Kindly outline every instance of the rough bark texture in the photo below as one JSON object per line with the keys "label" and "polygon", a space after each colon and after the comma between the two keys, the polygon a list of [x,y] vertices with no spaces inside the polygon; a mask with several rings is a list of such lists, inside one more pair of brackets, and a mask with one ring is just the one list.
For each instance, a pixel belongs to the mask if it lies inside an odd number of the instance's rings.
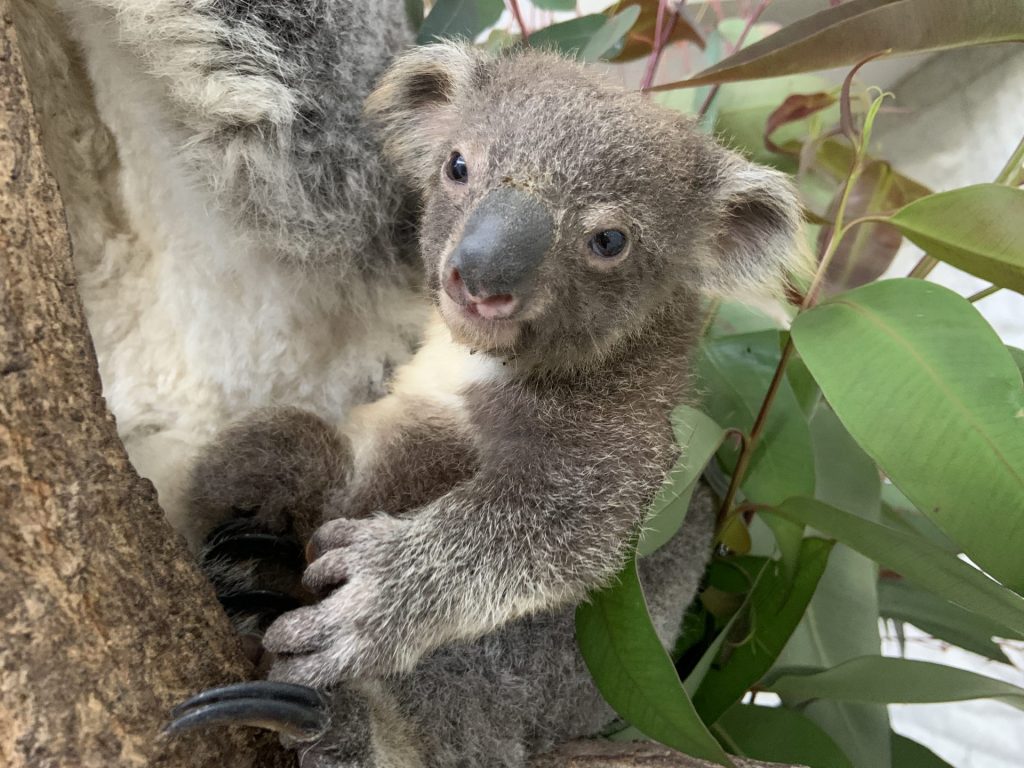
{"label": "rough bark texture", "polygon": [[[683,755],[655,744],[647,743],[621,743],[602,741],[582,741],[569,744],[546,755],[534,759],[531,763],[531,768],[717,768],[716,764]],[[800,768],[737,758],[732,759],[737,768]]]}
{"label": "rough bark texture", "polygon": [[225,616],[158,509],[152,487],[132,471],[101,396],[96,365],[77,293],[61,199],[41,154],[38,128],[28,97],[9,6],[0,0],[0,457],[0,713],[0,763],[7,767],[92,766],[276,766],[290,763],[271,738],[250,733],[222,733],[218,739],[163,739],[159,733],[170,705],[209,685],[245,678],[249,671]]}

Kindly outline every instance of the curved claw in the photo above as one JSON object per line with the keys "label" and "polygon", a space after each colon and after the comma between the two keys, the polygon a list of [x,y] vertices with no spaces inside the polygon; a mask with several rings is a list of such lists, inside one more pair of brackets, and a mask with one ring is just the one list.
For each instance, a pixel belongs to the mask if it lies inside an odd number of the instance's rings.
{"label": "curved claw", "polygon": [[268,681],[254,681],[207,690],[174,707],[171,712],[172,720],[164,729],[165,734],[176,734],[202,727],[236,725],[259,727],[275,731],[300,741],[314,740],[323,734],[329,724],[329,711],[326,699],[316,690],[304,686]]}
{"label": "curved claw", "polygon": [[218,597],[223,608],[228,612],[268,614],[274,618],[285,612],[301,607],[304,603],[298,597],[282,592],[270,590],[252,590],[222,595]]}
{"label": "curved claw", "polygon": [[213,560],[223,558],[237,560],[262,559],[283,562],[301,569],[304,565],[304,555],[297,540],[292,537],[263,533],[242,531],[237,525],[230,528],[223,526],[208,537],[209,545],[203,555],[203,560]]}

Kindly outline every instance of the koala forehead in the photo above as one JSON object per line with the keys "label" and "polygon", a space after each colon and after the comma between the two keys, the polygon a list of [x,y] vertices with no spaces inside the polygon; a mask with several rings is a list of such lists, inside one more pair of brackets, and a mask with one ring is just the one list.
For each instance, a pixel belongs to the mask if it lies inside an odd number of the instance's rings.
{"label": "koala forehead", "polygon": [[589,201],[628,201],[635,206],[655,198],[660,201],[672,196],[677,205],[705,194],[717,180],[721,150],[684,117],[610,83],[600,73],[552,54],[535,53],[506,55],[480,63],[471,87],[460,89],[448,108],[452,117],[447,140],[466,144],[449,148],[467,152],[478,173],[483,171],[496,183],[528,184],[543,192],[585,204]]}

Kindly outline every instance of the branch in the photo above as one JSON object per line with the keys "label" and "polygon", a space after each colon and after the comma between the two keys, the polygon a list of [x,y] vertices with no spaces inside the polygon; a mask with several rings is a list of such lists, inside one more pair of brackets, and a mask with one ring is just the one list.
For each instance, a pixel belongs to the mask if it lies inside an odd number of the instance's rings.
{"label": "branch", "polygon": [[[219,734],[217,739],[165,739],[159,735],[170,707],[184,696],[214,684],[241,679],[251,673],[222,609],[157,506],[154,489],[132,470],[101,395],[96,362],[79,300],[61,196],[42,154],[39,126],[27,90],[23,52],[35,65],[42,60],[41,48],[54,43],[43,34],[47,12],[37,0],[12,6],[0,0],[0,508],[5,516],[0,539],[0,764],[13,768],[80,766],[274,768],[292,763],[272,737],[240,732]],[[70,88],[66,53],[63,72],[36,80],[54,88]],[[18,34],[25,31],[25,52],[19,49]],[[18,14],[18,33],[11,18]]]}
{"label": "branch", "polygon": [[[574,742],[534,759],[530,763],[530,768],[720,768],[717,764],[686,756],[656,744],[644,742],[616,742],[595,740]],[[799,768],[795,766],[784,766],[780,764],[760,762],[742,758],[732,758],[737,768]]]}

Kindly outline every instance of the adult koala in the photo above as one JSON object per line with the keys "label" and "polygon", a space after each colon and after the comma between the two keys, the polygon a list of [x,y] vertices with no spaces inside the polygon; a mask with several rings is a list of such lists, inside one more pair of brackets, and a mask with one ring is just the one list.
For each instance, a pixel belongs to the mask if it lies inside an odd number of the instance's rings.
{"label": "adult koala", "polygon": [[[197,549],[200,537],[187,518],[181,492],[195,454],[225,425],[256,407],[293,404],[337,421],[354,405],[382,396],[392,367],[409,358],[423,327],[422,271],[411,240],[415,207],[380,154],[377,140],[362,119],[362,104],[379,74],[411,40],[402,0],[41,0],[15,8],[42,108],[44,135],[65,198],[80,284],[107,398],[134,466],[154,483],[170,523]],[[62,25],[83,56],[69,58],[51,38]],[[91,89],[96,113],[84,107]]]}

